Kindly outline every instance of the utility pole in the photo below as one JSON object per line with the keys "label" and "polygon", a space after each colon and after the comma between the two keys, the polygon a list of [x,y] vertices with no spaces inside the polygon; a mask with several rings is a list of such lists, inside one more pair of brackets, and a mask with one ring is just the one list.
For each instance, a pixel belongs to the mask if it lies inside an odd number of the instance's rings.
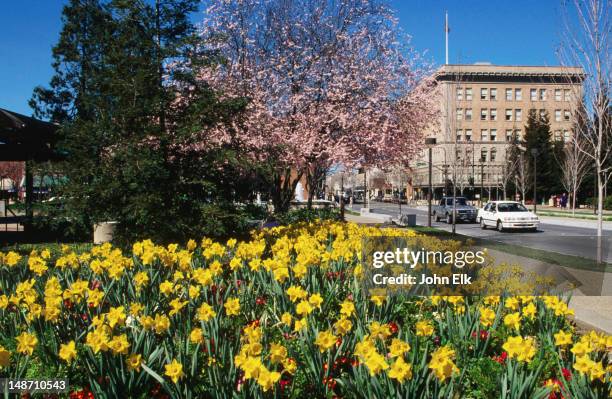
{"label": "utility pole", "polygon": [[537,213],[537,161],[538,149],[536,148],[532,148],[531,151],[532,156],[533,154],[534,162],[534,178],[533,182],[534,186],[533,192],[534,200],[534,213]]}
{"label": "utility pole", "polygon": [[454,175],[453,178],[452,186],[453,194],[453,204],[452,223],[452,234],[455,234],[456,230],[456,189],[455,185],[456,175]]}
{"label": "utility pole", "polygon": [[368,209],[367,196],[367,183],[366,170],[365,165],[363,169],[364,173],[364,208]]}
{"label": "utility pole", "polygon": [[425,143],[428,147],[429,162],[428,167],[429,184],[428,195],[428,227],[431,227],[432,205],[432,189],[433,191],[432,184],[432,148],[436,143],[436,138],[433,137],[425,139]]}
{"label": "utility pole", "polygon": [[345,213],[344,194],[344,172],[342,172],[341,177],[341,183],[340,202],[340,207],[341,221],[345,221]]}
{"label": "utility pole", "polygon": [[481,178],[480,197],[480,201],[481,207],[482,207],[484,195],[484,168],[485,158],[483,157],[482,156],[480,160],[481,162]]}

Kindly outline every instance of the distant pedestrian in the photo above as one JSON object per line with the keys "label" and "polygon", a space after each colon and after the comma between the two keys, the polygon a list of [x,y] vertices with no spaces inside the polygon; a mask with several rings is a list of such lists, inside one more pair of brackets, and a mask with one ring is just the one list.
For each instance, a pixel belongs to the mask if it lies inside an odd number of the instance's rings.
{"label": "distant pedestrian", "polygon": [[567,207],[568,201],[568,194],[564,192],[561,197],[560,202],[561,208],[565,209]]}

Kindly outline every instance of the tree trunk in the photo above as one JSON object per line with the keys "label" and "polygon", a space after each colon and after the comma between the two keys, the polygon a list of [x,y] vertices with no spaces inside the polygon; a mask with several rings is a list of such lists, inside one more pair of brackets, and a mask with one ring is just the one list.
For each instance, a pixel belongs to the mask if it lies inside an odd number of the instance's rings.
{"label": "tree trunk", "polygon": [[295,194],[295,190],[299,181],[303,175],[303,171],[298,172],[295,179],[291,179],[291,168],[286,168],[284,172],[280,173],[275,177],[271,195],[274,207],[275,213],[284,213],[288,211],[290,206],[291,200]]}
{"label": "tree trunk", "polygon": [[598,193],[598,202],[597,207],[598,211],[597,220],[597,236],[600,237],[602,236],[603,224],[603,189],[604,183],[601,174],[601,165],[598,164],[597,167],[598,171],[597,175]]}

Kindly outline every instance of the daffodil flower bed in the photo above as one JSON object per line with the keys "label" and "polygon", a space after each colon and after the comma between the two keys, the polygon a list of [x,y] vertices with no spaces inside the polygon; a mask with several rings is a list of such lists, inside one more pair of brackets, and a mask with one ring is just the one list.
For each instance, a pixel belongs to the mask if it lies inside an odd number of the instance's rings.
{"label": "daffodil flower bed", "polygon": [[[352,224],[324,222],[256,231],[249,242],[190,241],[184,248],[177,245],[158,246],[149,241],[135,243],[130,254],[106,244],[78,254],[69,249],[33,251],[28,257],[11,252],[0,255],[0,378],[69,378],[73,397],[120,398],[218,398],[299,397],[390,398],[605,398],[610,396],[612,371],[607,352],[612,346],[612,337],[592,332],[580,335],[575,332],[571,312],[564,298],[523,296],[449,297],[372,296],[362,285],[361,238],[378,235],[415,236],[408,230],[362,227]],[[436,248],[457,244],[427,237]]]}

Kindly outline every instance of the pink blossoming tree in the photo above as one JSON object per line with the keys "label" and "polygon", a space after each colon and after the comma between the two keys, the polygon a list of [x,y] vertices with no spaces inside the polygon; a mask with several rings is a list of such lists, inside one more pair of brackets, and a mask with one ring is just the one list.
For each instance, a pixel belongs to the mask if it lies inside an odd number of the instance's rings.
{"label": "pink blossoming tree", "polygon": [[271,194],[276,210],[286,210],[293,197],[298,180],[306,176],[311,200],[317,184],[333,164],[388,167],[407,164],[419,150],[422,134],[437,113],[430,67],[420,54],[407,47],[408,39],[400,33],[392,11],[383,3],[373,0],[297,0],[293,1],[261,0],[226,0],[212,2],[207,9],[201,32],[202,49],[217,56],[218,63],[202,65],[197,75],[224,98],[245,98],[248,104],[244,116],[230,124],[222,123],[201,133],[202,145],[239,142],[253,158],[271,166]]}

